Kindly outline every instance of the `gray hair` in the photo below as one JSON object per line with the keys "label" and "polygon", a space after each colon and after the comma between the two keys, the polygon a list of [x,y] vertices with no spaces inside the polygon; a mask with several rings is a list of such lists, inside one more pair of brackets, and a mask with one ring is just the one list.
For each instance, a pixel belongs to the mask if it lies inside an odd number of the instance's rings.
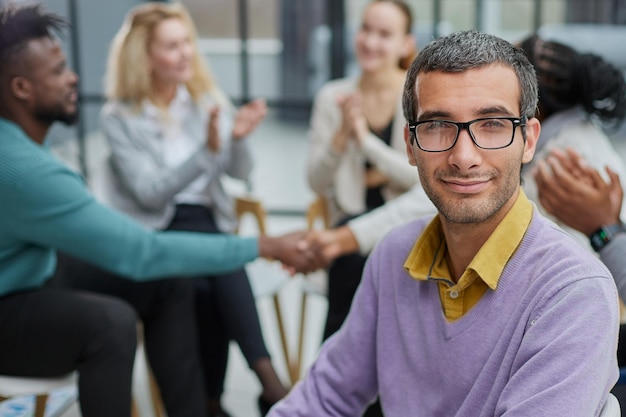
{"label": "gray hair", "polygon": [[457,32],[431,42],[421,51],[408,70],[403,93],[403,108],[405,117],[408,122],[416,122],[417,99],[415,89],[418,74],[434,71],[438,71],[454,73],[482,67],[493,64],[501,64],[513,69],[519,81],[521,94],[520,99],[520,115],[533,118],[537,110],[538,96],[537,78],[533,67],[520,49],[516,48],[510,43],[495,36],[472,30],[468,31]]}

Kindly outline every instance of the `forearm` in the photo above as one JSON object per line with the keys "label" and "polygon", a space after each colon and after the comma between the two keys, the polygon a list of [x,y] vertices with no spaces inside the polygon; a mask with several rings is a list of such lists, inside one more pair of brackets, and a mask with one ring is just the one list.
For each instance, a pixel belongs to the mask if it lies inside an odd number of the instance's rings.
{"label": "forearm", "polygon": [[419,182],[419,178],[417,169],[409,164],[407,155],[404,149],[401,151],[388,145],[370,132],[361,143],[361,147],[368,161],[372,164],[389,179],[393,184],[407,189]]}
{"label": "forearm", "polygon": [[337,153],[329,146],[321,144],[311,150],[311,154],[309,158],[307,170],[307,176],[308,182],[312,190],[318,194],[324,195],[330,186],[332,186],[335,180],[335,176],[341,160],[341,154]]}
{"label": "forearm", "polygon": [[257,240],[252,238],[245,239],[234,236],[179,232],[156,232],[146,228],[121,213],[100,204],[87,192],[79,179],[59,167],[46,172],[38,172],[22,182],[22,190],[12,201],[8,209],[15,220],[15,228],[11,232],[21,240],[46,248],[54,248],[118,274],[139,280],[144,280],[168,276],[195,275],[207,275],[237,269],[258,256]]}
{"label": "forearm", "polygon": [[392,200],[387,202],[382,206],[368,213],[362,215],[348,222],[348,226],[358,245],[358,249],[361,254],[367,255],[381,238],[392,229],[409,221],[425,216],[434,216],[437,212],[434,206],[419,183],[402,195]]}
{"label": "forearm", "polygon": [[214,156],[210,156],[203,148],[181,165],[172,168],[144,162],[140,159],[134,160],[126,155],[117,159],[114,155],[111,161],[114,174],[133,196],[140,205],[148,209],[159,209],[165,206],[176,195],[201,175],[217,175],[217,160]]}
{"label": "forearm", "polygon": [[241,139],[237,140],[232,140],[229,151],[228,160],[226,163],[225,170],[226,174],[234,178],[242,180],[247,180],[249,177],[253,167],[253,160],[249,145],[248,144],[246,139]]}

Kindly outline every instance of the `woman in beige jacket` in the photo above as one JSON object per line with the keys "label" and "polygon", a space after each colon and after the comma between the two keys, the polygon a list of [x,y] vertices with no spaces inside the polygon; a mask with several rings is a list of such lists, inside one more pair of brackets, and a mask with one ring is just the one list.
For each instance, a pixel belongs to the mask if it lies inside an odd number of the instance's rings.
{"label": "woman in beige jacket", "polygon": [[418,181],[415,170],[407,164],[404,140],[404,120],[400,101],[406,70],[414,58],[415,42],[410,32],[412,24],[411,11],[405,3],[395,0],[374,0],[366,8],[361,26],[356,34],[355,48],[361,74],[357,77],[335,80],[328,83],[317,93],[312,114],[309,133],[311,146],[308,164],[308,181],[314,192],[327,198],[330,204],[333,223],[347,216],[354,216],[370,210],[403,193]]}
{"label": "woman in beige jacket", "polygon": [[[373,0],[366,6],[361,25],[355,37],[355,49],[360,71],[357,77],[331,81],[320,90],[315,99],[310,126],[310,151],[308,163],[308,181],[313,190],[327,199],[333,225],[340,224],[380,206],[410,189],[420,182],[415,169],[408,164],[404,139],[405,121],[402,112],[401,99],[406,70],[415,56],[415,42],[411,34],[412,14],[407,4],[399,0]],[[349,309],[356,288],[359,284],[365,258],[357,253],[337,258],[328,271],[328,286],[329,308],[324,337],[328,337],[341,326]],[[374,406],[364,415],[373,416],[382,415],[378,406]]]}

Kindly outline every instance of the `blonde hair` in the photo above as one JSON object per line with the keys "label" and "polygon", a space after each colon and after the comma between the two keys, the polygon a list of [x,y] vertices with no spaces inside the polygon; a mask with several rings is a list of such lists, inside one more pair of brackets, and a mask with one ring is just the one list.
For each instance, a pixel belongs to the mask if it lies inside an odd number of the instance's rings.
{"label": "blonde hair", "polygon": [[105,79],[105,94],[107,98],[129,102],[135,107],[139,107],[144,99],[150,98],[152,91],[152,78],[150,72],[148,49],[157,25],[168,19],[178,19],[188,28],[194,48],[192,61],[193,77],[185,84],[193,99],[198,103],[204,95],[209,94],[220,105],[230,105],[229,101],[217,86],[207,64],[198,51],[197,42],[197,34],[192,20],[184,6],[179,3],[148,2],[132,9],[127,15],[121,27],[113,39],[109,52],[107,68]]}

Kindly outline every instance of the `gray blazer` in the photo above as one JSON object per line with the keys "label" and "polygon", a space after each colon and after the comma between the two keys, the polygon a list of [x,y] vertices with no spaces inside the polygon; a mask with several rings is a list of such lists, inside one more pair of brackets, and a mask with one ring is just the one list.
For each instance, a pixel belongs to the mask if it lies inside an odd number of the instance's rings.
{"label": "gray blazer", "polygon": [[220,128],[223,146],[218,154],[212,154],[205,145],[208,114],[203,104],[189,103],[182,125],[186,132],[198,145],[198,150],[185,162],[173,168],[166,166],[164,156],[164,122],[142,108],[137,112],[126,103],[111,101],[103,107],[100,119],[101,129],[109,145],[111,154],[104,169],[101,187],[105,203],[126,213],[150,228],[162,229],[168,226],[175,213],[174,196],[202,174],[208,174],[210,178],[207,190],[218,227],[225,232],[234,231],[235,219],[232,201],[223,188],[219,177],[225,174],[238,179],[247,180],[252,168],[252,158],[246,139],[231,141],[232,117],[226,109],[222,109]]}

